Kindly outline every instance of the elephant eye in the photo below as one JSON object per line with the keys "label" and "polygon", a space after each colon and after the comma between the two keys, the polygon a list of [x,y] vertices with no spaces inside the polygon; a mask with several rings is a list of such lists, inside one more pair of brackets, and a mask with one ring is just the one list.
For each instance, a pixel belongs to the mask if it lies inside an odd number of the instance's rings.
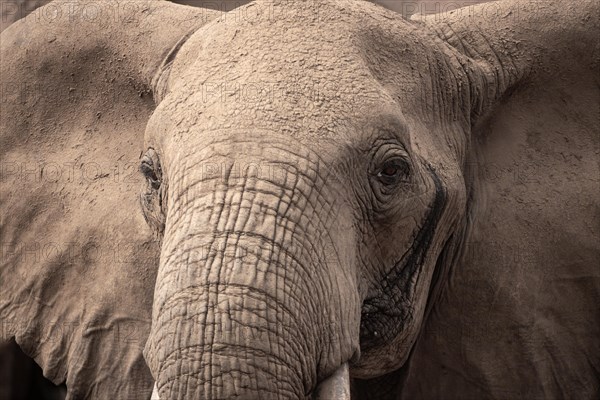
{"label": "elephant eye", "polygon": [[154,149],[150,148],[142,158],[140,164],[140,170],[146,178],[153,189],[159,189],[161,182],[161,177],[162,173],[159,160],[158,159],[158,155]]}
{"label": "elephant eye", "polygon": [[150,227],[160,234],[164,233],[165,219],[166,198],[165,191],[165,185],[163,185],[163,180],[162,171],[159,159],[158,154],[153,148],[149,148],[140,161],[140,171],[146,179],[145,191],[140,194],[140,198],[143,215]]}
{"label": "elephant eye", "polygon": [[376,174],[377,178],[382,184],[387,186],[392,185],[399,183],[407,177],[410,171],[410,167],[406,161],[402,159],[397,158],[388,161],[383,164]]}

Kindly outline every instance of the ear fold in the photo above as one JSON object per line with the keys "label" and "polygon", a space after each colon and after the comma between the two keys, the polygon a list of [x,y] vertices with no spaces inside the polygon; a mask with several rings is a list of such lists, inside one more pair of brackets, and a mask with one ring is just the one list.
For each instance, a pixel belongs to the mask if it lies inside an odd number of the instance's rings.
{"label": "ear fold", "polygon": [[473,113],[477,120],[512,90],[542,79],[556,77],[558,73],[568,73],[578,67],[590,73],[598,69],[599,61],[597,56],[598,48],[598,3],[593,0],[584,0],[580,2],[556,1],[552,2],[542,1],[506,0],[480,4],[440,14],[427,16],[415,15],[412,19],[421,23],[433,31],[457,51],[466,57],[465,67],[473,82]]}
{"label": "ear fold", "polygon": [[467,179],[472,185],[471,215],[472,223],[469,234],[464,240],[464,255],[446,278],[445,289],[435,307],[413,352],[403,390],[404,397],[440,398],[458,393],[465,398],[515,398],[596,397],[598,392],[597,361],[600,319],[597,312],[600,253],[597,221],[598,199],[598,155],[600,120],[598,105],[600,101],[598,68],[600,7],[598,1],[513,1],[507,0],[460,9],[448,14],[424,17],[420,21],[450,45],[449,50],[458,55],[470,76],[472,113],[472,147],[474,176]]}
{"label": "ear fold", "polygon": [[69,398],[130,399],[149,398],[153,381],[142,355],[151,317],[151,308],[159,246],[145,222],[139,207],[139,192],[144,185],[138,167],[146,122],[155,106],[150,84],[163,59],[182,37],[214,17],[217,12],[159,1],[121,2],[58,2],[51,3],[6,29],[1,36],[1,67],[0,188],[1,194],[0,341],[14,336],[19,345],[43,368],[45,376],[57,384],[66,381]]}

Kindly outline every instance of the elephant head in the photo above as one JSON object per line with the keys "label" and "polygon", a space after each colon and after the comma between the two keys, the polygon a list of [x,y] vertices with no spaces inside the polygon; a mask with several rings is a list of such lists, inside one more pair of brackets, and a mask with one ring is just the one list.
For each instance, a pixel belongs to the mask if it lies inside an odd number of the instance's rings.
{"label": "elephant head", "polygon": [[[566,2],[532,8],[521,2],[493,3],[497,20],[476,7],[466,13],[412,21],[365,1],[320,0],[312,2],[258,1],[225,14],[158,1],[126,3],[53,2],[2,33],[2,122],[3,196],[1,295],[2,336],[12,338],[43,367],[46,376],[56,382],[66,381],[70,398],[140,398],[149,395],[154,379],[161,398],[306,398],[323,389],[322,382],[346,392],[347,373],[355,380],[355,395],[377,391],[372,379],[395,380],[407,360],[438,297],[460,263],[474,216],[480,206],[477,160],[499,104],[516,88],[537,84],[563,68],[563,57],[580,59],[577,68],[589,75],[594,63],[581,43],[595,34],[574,24],[598,8],[590,0],[569,11]],[[578,98],[564,107],[584,113]],[[550,30],[536,31],[550,19],[559,21]]]}

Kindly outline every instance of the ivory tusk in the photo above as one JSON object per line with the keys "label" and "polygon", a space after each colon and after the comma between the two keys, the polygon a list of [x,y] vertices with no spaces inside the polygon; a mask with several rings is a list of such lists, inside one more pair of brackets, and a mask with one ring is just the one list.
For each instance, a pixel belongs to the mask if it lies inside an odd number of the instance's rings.
{"label": "ivory tusk", "polygon": [[152,395],[151,396],[151,400],[160,400],[156,383],[155,382],[153,389]]}
{"label": "ivory tusk", "polygon": [[328,378],[319,384],[316,391],[316,400],[351,400],[349,369],[347,362],[339,368]]}

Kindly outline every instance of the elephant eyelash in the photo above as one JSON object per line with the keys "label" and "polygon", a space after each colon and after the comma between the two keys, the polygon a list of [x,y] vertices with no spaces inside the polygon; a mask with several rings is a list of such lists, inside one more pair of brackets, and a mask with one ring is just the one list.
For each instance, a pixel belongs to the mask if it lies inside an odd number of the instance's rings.
{"label": "elephant eyelash", "polygon": [[160,164],[157,153],[153,148],[149,148],[145,155],[142,158],[140,165],[140,170],[146,178],[150,184],[153,189],[158,190],[161,185],[162,172]]}
{"label": "elephant eyelash", "polygon": [[141,202],[143,214],[146,221],[159,235],[164,232],[165,218],[165,205],[166,195],[165,186],[162,181],[163,176],[161,167],[157,152],[153,148],[149,148],[140,161],[140,171],[146,179],[147,183],[146,191],[141,196]]}
{"label": "elephant eyelash", "polygon": [[142,173],[147,179],[151,185],[153,189],[158,189],[160,186],[160,180],[157,174],[152,165],[147,162],[143,161],[142,162],[140,166],[140,170]]}
{"label": "elephant eyelash", "polygon": [[395,139],[388,139],[384,138],[377,141],[373,145],[371,151],[371,164],[369,169],[373,189],[376,193],[385,194],[400,184],[408,182],[411,175],[411,158],[405,144]]}

